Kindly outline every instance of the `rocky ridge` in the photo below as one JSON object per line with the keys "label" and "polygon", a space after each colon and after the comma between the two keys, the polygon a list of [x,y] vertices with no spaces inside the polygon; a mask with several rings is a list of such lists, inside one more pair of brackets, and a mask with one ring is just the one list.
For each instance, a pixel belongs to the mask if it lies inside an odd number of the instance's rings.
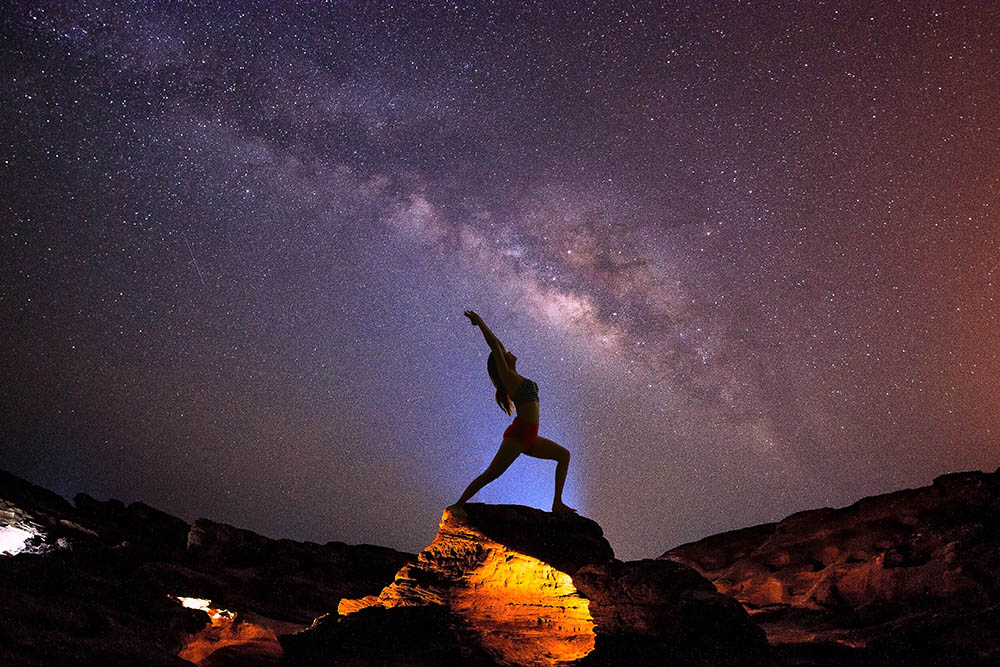
{"label": "rocky ridge", "polygon": [[468,518],[462,519],[444,512],[437,537],[379,595],[341,601],[338,616],[328,615],[307,631],[281,638],[289,665],[519,665],[539,667],[562,665],[660,665],[673,660],[686,665],[770,665],[770,654],[763,635],[736,602],[720,594],[691,568],[668,561],[647,560],[628,562],[617,560],[597,523],[574,514],[554,514],[522,506],[468,504]]}
{"label": "rocky ridge", "polygon": [[[281,653],[276,635],[302,629],[346,597],[378,592],[412,556],[382,547],[331,542],[324,545],[273,539],[201,518],[193,525],[142,503],[124,504],[117,500],[99,501],[79,493],[72,504],[56,494],[0,470],[0,551],[0,613],[0,665],[84,665],[103,664],[184,665],[207,658],[208,664],[236,664],[277,664]],[[178,598],[205,599],[212,609],[232,611],[213,619],[203,610],[183,606]]]}
{"label": "rocky ridge", "polygon": [[689,565],[713,582],[719,591],[740,601],[769,636],[789,656],[801,656],[809,664],[837,664],[983,665],[1000,663],[1000,646],[995,629],[1000,623],[1000,473],[960,472],[936,478],[932,485],[866,498],[846,508],[811,510],[794,514],[781,521],[716,535],[669,550],[661,558]]}
{"label": "rocky ridge", "polygon": [[864,499],[846,508],[802,511],[781,521],[724,533],[672,549],[657,560],[619,562],[596,522],[576,515],[555,515],[526,507],[470,504],[468,520],[444,514],[435,540],[417,556],[369,545],[317,544],[277,540],[203,518],[191,524],[144,504],[99,501],[80,493],[72,502],[0,470],[0,665],[280,665],[545,665],[777,665],[783,667],[955,666],[984,667],[1000,663],[1000,473],[967,472],[941,476],[929,486]]}

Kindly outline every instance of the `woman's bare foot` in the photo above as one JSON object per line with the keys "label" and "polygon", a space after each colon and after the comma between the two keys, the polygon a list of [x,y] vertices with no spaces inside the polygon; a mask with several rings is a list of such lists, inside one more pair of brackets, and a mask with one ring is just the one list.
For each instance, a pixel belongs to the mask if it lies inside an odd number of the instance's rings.
{"label": "woman's bare foot", "polygon": [[445,508],[454,516],[460,518],[468,518],[468,515],[463,505],[456,504]]}
{"label": "woman's bare foot", "polygon": [[571,512],[576,512],[576,509],[570,507],[561,502],[554,502],[552,506],[552,513]]}

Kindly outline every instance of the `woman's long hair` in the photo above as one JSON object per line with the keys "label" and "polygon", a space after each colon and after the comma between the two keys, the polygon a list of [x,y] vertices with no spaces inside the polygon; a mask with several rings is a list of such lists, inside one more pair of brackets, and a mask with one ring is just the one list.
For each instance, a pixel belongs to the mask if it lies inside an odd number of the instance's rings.
{"label": "woman's long hair", "polygon": [[510,398],[500,378],[496,360],[494,353],[491,351],[487,361],[487,369],[491,380],[496,389],[495,399],[497,403],[504,412],[509,415],[513,414]]}

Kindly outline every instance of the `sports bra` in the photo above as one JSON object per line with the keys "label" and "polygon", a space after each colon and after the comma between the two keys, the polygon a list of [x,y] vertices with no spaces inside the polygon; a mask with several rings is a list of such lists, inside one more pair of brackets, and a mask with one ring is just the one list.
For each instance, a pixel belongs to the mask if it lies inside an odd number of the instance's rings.
{"label": "sports bra", "polygon": [[535,382],[524,377],[518,388],[512,398],[515,406],[519,408],[524,404],[539,401],[538,394],[538,387]]}

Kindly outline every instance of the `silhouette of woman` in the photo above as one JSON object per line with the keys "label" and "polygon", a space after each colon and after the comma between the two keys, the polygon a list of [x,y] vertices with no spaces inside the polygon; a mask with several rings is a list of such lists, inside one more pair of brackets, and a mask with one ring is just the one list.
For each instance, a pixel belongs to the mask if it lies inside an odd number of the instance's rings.
{"label": "silhouette of woman", "polygon": [[470,483],[456,503],[448,508],[454,516],[467,517],[464,507],[465,502],[487,484],[501,476],[521,453],[537,458],[553,460],[557,462],[555,474],[555,487],[552,512],[575,512],[562,502],[561,496],[567,473],[570,459],[569,451],[551,440],[537,435],[539,426],[539,406],[537,384],[517,373],[516,366],[517,357],[507,350],[486,325],[479,315],[470,310],[464,313],[474,325],[480,328],[491,350],[487,363],[487,369],[496,391],[495,398],[501,409],[508,415],[512,414],[511,399],[517,412],[514,421],[505,431],[498,451],[486,470]]}

